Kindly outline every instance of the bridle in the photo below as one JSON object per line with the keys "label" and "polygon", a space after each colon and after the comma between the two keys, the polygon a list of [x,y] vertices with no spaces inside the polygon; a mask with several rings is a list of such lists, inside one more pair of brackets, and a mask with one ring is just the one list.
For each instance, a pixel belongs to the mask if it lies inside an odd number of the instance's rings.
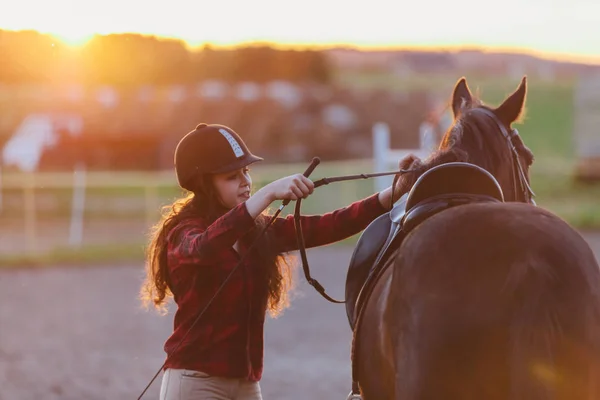
{"label": "bridle", "polygon": [[524,202],[536,205],[535,201],[533,198],[535,195],[526,177],[525,173],[521,164],[519,154],[512,140],[519,136],[518,130],[514,128],[509,132],[505,126],[492,111],[485,108],[476,108],[475,110],[482,112],[493,120],[499,128],[511,151],[513,160],[512,165],[512,172],[513,186],[515,198],[519,192],[523,195]]}
{"label": "bridle", "polygon": [[[254,247],[262,236],[279,215],[285,206],[291,201],[285,199],[273,215],[241,258],[236,266],[230,272],[198,315],[172,352],[175,352],[183,343],[186,338],[238,268],[242,265],[246,258],[252,251]],[[306,252],[303,233],[300,222],[301,200],[298,198],[295,209],[294,218],[297,241],[302,262],[304,272],[307,282],[317,290],[323,297],[332,302],[337,303],[344,303],[344,301],[335,300],[325,293],[324,287],[315,279],[311,277]],[[334,182],[350,180],[365,179],[389,175],[395,175],[393,186],[394,187],[399,176],[404,173],[417,171],[413,169],[406,170],[400,169],[401,170],[376,173],[351,175],[323,178],[313,183],[315,188]],[[314,157],[303,175],[308,178],[320,162],[320,158]],[[166,359],[154,376],[137,399],[140,400],[160,373],[166,364]],[[393,191],[390,203],[393,204]]]}

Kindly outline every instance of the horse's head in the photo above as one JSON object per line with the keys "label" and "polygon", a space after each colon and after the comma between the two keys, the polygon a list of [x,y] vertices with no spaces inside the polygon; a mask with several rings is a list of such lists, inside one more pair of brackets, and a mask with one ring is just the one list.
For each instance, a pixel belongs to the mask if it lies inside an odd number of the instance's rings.
{"label": "horse's head", "polygon": [[529,168],[533,162],[533,154],[524,144],[517,131],[510,126],[518,120],[523,111],[526,93],[526,78],[524,77],[516,91],[509,96],[496,108],[492,108],[485,105],[471,94],[465,78],[461,78],[455,86],[451,101],[451,105],[454,116],[453,123],[444,136],[434,160],[444,159],[448,161],[466,161],[477,165],[485,169],[493,175],[498,181],[503,190],[505,201],[532,202],[532,192],[529,186]]}

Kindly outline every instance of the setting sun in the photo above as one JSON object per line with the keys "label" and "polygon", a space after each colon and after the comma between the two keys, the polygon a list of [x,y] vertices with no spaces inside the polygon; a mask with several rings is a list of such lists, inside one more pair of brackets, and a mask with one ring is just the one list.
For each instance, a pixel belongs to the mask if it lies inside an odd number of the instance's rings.
{"label": "setting sun", "polygon": [[78,31],[77,30],[69,31],[65,29],[65,30],[58,33],[50,33],[55,37],[62,42],[70,46],[74,46],[75,47],[84,45],[92,39],[95,33],[90,33]]}

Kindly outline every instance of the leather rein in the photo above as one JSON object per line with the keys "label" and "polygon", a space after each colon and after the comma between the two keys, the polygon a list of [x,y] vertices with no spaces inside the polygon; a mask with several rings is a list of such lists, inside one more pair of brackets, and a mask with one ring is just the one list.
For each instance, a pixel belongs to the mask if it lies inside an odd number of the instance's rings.
{"label": "leather rein", "polygon": [[[512,140],[519,135],[517,129],[513,129],[509,132],[506,128],[491,111],[484,108],[476,109],[482,112],[491,118],[498,126],[503,136],[507,141],[513,159],[512,166],[513,184],[515,198],[519,192],[523,197],[524,201],[531,204],[536,205],[533,198],[535,194],[526,178],[525,173],[521,164],[518,152]],[[345,300],[337,300],[329,296],[325,291],[324,287],[315,279],[311,277],[308,261],[306,254],[304,238],[300,221],[302,199],[298,199],[296,203],[294,215],[295,228],[298,246],[301,257],[304,274],[307,281],[313,287],[328,301],[339,304],[345,303]],[[327,178],[323,178],[314,182],[315,188],[334,182],[349,180],[366,179],[380,176],[395,175],[392,187],[395,187],[399,174],[417,171],[414,169],[411,170],[401,170],[390,172],[350,175]],[[393,192],[392,193],[390,208],[391,209],[394,203]],[[315,158],[311,164],[315,162]]]}
{"label": "leather rein", "polygon": [[[311,276],[306,252],[306,248],[302,228],[300,221],[301,213],[301,205],[302,199],[297,199],[295,207],[294,220],[298,249],[301,257],[304,274],[307,282],[314,287],[317,292],[327,300],[333,303],[340,304],[345,303],[345,300],[337,300],[328,295],[325,291],[325,289],[316,279]],[[400,174],[402,174],[416,171],[418,169],[402,169],[396,171],[379,173],[350,175],[333,177],[327,178],[323,178],[314,182],[315,188],[335,182],[350,180],[367,179],[382,176],[395,175],[392,185],[394,189]],[[393,206],[394,200],[393,188],[390,202],[390,210]]]}

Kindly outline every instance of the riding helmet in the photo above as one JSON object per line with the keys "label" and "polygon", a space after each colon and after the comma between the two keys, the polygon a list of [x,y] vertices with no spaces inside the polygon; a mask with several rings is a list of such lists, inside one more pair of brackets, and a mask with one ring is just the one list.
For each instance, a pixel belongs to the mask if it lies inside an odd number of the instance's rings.
{"label": "riding helmet", "polygon": [[201,123],[192,131],[186,134],[179,142],[175,150],[174,161],[177,179],[180,186],[185,189],[193,191],[193,178],[199,175],[221,173],[235,170],[264,159],[251,153],[245,143],[233,129],[223,125]]}

